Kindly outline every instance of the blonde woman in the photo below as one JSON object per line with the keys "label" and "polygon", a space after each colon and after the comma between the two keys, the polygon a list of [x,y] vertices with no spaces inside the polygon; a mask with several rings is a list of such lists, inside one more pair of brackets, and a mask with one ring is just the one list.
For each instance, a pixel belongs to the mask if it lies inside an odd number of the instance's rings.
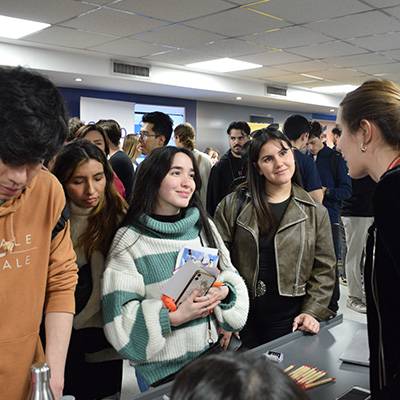
{"label": "blonde woman", "polygon": [[205,153],[200,152],[199,150],[195,149],[195,132],[193,126],[189,123],[184,123],[179,125],[175,128],[174,133],[175,142],[177,147],[185,148],[189,150],[194,154],[199,170],[202,186],[200,192],[200,197],[202,202],[204,206],[206,205],[207,195],[207,189],[210,172],[213,165],[209,157],[207,157]]}
{"label": "blonde woman", "polygon": [[139,151],[138,145],[139,143],[136,135],[132,134],[128,134],[125,138],[124,140],[122,150],[131,158],[134,168],[135,172],[137,167],[138,166],[137,159],[141,154],[140,149]]}

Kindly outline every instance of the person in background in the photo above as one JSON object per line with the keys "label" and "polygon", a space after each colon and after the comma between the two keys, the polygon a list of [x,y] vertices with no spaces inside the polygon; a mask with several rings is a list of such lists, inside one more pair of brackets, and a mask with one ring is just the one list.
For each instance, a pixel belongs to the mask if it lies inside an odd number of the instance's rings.
{"label": "person in background", "polygon": [[347,160],[350,176],[355,179],[363,178],[368,175],[377,183],[372,199],[374,223],[370,229],[367,244],[367,260],[365,268],[365,286],[367,301],[367,312],[370,358],[370,386],[372,399],[397,399],[400,392],[400,343],[398,337],[400,329],[400,290],[400,251],[398,229],[400,225],[400,88],[389,81],[372,80],[366,82],[355,90],[347,94],[340,105],[337,120],[342,133],[338,143],[338,148]]}
{"label": "person in background", "polygon": [[294,150],[295,157],[301,176],[304,189],[313,197],[320,202],[323,203],[323,196],[321,180],[318,173],[315,163],[302,152],[306,150],[310,127],[309,121],[304,117],[300,115],[290,115],[285,121],[283,125],[283,132],[290,140]]}
{"label": "person in background", "polygon": [[292,379],[264,356],[255,356],[240,352],[228,352],[197,360],[184,367],[175,378],[170,397],[171,400],[259,400],[305,400],[310,399],[302,388]]}
{"label": "person in background", "polygon": [[[107,135],[103,129],[95,124],[89,124],[79,129],[76,134],[76,139],[83,139],[87,140],[101,149],[105,154],[107,158],[110,152]],[[122,182],[118,177],[116,173],[113,170],[114,178],[114,183],[117,190],[120,195],[126,200],[126,193],[125,188]]]}
{"label": "person in background", "polygon": [[[186,149],[169,146],[153,150],[141,164],[130,207],[115,237],[108,256],[103,281],[103,310],[106,336],[120,354],[134,364],[140,390],[145,391],[153,383],[177,371],[209,347],[209,340],[216,341],[218,324],[228,331],[238,331],[245,325],[248,309],[248,296],[245,284],[231,263],[228,252],[212,221],[207,217],[199,196],[201,182],[195,158],[192,152]],[[168,310],[162,299],[162,289],[173,273],[179,252],[185,247],[196,248],[201,247],[218,248],[220,274],[217,280],[225,285],[210,288],[206,295],[199,296],[200,286],[174,311]]]}
{"label": "person in background", "polygon": [[213,167],[210,174],[207,192],[207,212],[212,216],[214,215],[216,207],[223,198],[228,194],[231,183],[238,177],[243,175],[241,156],[241,150],[244,144],[250,140],[250,127],[245,121],[234,121],[229,126],[227,130],[230,148]]}
{"label": "person in background", "polygon": [[136,135],[134,134],[129,134],[125,137],[122,148],[124,152],[128,155],[132,162],[135,172],[138,165],[137,159],[141,154],[138,147],[138,140]]}
{"label": "person in background", "polygon": [[333,150],[336,150],[337,148],[337,144],[339,139],[341,135],[341,131],[337,125],[332,129],[331,133],[332,133],[331,139],[332,137]]}
{"label": "person in background", "polygon": [[195,132],[193,126],[189,123],[186,122],[177,126],[174,130],[174,134],[175,142],[177,147],[183,147],[193,152],[196,159],[199,170],[202,186],[200,192],[200,198],[204,206],[207,200],[207,188],[210,172],[213,165],[210,159],[206,154],[199,151],[195,148]]}
{"label": "person in background", "polygon": [[[25,68],[0,67],[0,236],[1,273],[0,287],[0,399],[28,399],[30,390],[29,370],[32,363],[47,362],[51,369],[50,386],[56,399],[60,398],[63,392],[65,359],[70,338],[73,316],[75,310],[74,293],[77,280],[77,270],[74,253],[70,237],[70,229],[64,194],[61,185],[51,173],[42,169],[43,160],[52,158],[62,147],[67,135],[68,114],[62,97],[56,87],[48,79]],[[43,318],[46,341],[45,352],[39,336],[39,328]]]}
{"label": "person in background", "polygon": [[[339,258],[339,245],[340,241],[339,230],[339,212],[341,200],[350,198],[352,192],[351,181],[345,161],[339,152],[331,149],[322,141],[323,137],[321,124],[317,121],[312,121],[307,144],[308,150],[308,156],[315,161],[321,179],[324,198],[322,204],[328,209],[331,225],[334,247],[337,261]],[[340,297],[339,284],[339,275],[338,266],[336,260],[336,270],[335,287],[329,308],[336,313],[339,307],[338,302]]]}
{"label": "person in background", "polygon": [[134,182],[134,169],[131,161],[129,157],[121,148],[120,141],[121,141],[122,133],[121,127],[117,121],[111,119],[98,121],[96,125],[102,128],[105,132],[108,139],[108,145],[110,150],[109,155],[109,161],[113,170],[124,185],[127,201],[129,202],[133,188]]}
{"label": "person in background", "polygon": [[72,117],[74,118],[70,118],[68,122],[68,132],[66,140],[66,142],[68,142],[72,141],[75,137],[79,129],[86,125],[86,124],[77,117]]}
{"label": "person in background", "polygon": [[291,144],[288,138],[278,130],[268,128],[254,132],[254,138],[250,143],[247,182],[222,200],[218,206],[214,218],[217,228],[230,252],[232,262],[245,281],[251,297],[249,317],[241,334],[244,347],[253,348],[298,329],[315,334],[319,332],[319,322],[334,317],[335,313],[327,308],[333,291],[335,258],[328,213],[325,207],[313,198],[297,184],[299,177]]}
{"label": "person in background", "polygon": [[76,139],[65,146],[58,155],[52,171],[63,185],[71,218],[71,237],[76,254],[79,271],[79,279],[75,294],[76,308],[70,345],[67,356],[64,392],[82,400],[103,399],[117,399],[121,390],[122,374],[122,359],[107,341],[104,335],[101,305],[101,281],[104,270],[105,258],[113,236],[126,211],[127,205],[113,185],[113,171],[103,152],[96,146],[86,140]]}
{"label": "person in background", "polygon": [[214,165],[219,161],[220,155],[219,151],[214,148],[210,147],[207,147],[203,152],[209,156],[211,160],[213,165]]}
{"label": "person in background", "polygon": [[352,179],[352,197],[341,202],[341,218],[344,227],[347,251],[346,256],[346,271],[348,290],[347,307],[357,312],[366,313],[366,306],[361,275],[362,276],[364,263],[362,262],[368,229],[373,223],[372,197],[376,184],[369,176],[359,179]]}
{"label": "person in background", "polygon": [[[344,284],[342,285],[347,285],[346,270],[347,243],[345,230],[341,216],[341,208],[340,206],[339,225],[339,254],[338,261],[339,279],[339,283]],[[332,129],[331,133],[331,137],[333,145],[332,149],[337,151],[337,143],[341,135],[341,131],[337,125]]]}
{"label": "person in background", "polygon": [[156,111],[150,113],[144,114],[142,118],[142,125],[139,135],[138,133],[139,143],[139,149],[142,154],[147,155],[156,148],[162,147],[167,145],[171,137],[173,129],[173,122],[170,116],[161,112]]}

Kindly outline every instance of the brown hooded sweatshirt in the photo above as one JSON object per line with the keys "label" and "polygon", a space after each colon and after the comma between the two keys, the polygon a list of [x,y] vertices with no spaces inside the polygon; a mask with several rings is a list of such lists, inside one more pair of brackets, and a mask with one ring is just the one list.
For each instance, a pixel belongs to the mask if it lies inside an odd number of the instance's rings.
{"label": "brown hooded sweatshirt", "polygon": [[77,268],[75,262],[75,255],[70,238],[69,224],[51,241],[51,233],[60,217],[65,204],[65,197],[62,187],[53,175],[41,170],[28,187],[17,197],[0,205],[0,399],[11,399],[22,400],[27,399],[30,389],[29,369],[31,364],[45,359],[39,336],[39,328],[43,313],[56,312],[75,313],[74,292],[77,280]]}

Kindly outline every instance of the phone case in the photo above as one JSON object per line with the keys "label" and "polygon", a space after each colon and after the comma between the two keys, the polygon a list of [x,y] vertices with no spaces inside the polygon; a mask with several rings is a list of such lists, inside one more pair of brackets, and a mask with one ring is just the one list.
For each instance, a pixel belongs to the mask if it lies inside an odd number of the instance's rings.
{"label": "phone case", "polygon": [[190,296],[197,286],[201,286],[201,290],[199,296],[205,295],[210,288],[214,283],[216,279],[216,277],[202,270],[197,270],[192,277],[185,288],[175,302],[178,307],[182,303]]}
{"label": "phone case", "polygon": [[356,386],[353,386],[352,388],[335,399],[336,400],[367,400],[371,398],[370,396],[370,392],[368,389]]}

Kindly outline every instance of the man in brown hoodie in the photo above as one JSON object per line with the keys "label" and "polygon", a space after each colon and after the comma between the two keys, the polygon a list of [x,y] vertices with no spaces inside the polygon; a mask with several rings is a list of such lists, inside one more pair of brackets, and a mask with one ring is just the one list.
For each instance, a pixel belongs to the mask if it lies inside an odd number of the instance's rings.
{"label": "man in brown hoodie", "polygon": [[[64,191],[56,178],[42,168],[43,162],[52,158],[62,146],[67,132],[68,115],[61,95],[49,80],[40,75],[19,67],[15,68],[0,68],[0,399],[27,399],[30,391],[29,370],[31,364],[45,360],[51,367],[51,384],[56,400],[62,395],[65,359],[70,336],[73,314],[75,310],[74,293],[77,277],[75,257],[70,238],[69,224],[66,220],[55,230],[65,207]],[[45,324],[46,348],[44,352],[39,337],[39,327],[43,316]]]}

